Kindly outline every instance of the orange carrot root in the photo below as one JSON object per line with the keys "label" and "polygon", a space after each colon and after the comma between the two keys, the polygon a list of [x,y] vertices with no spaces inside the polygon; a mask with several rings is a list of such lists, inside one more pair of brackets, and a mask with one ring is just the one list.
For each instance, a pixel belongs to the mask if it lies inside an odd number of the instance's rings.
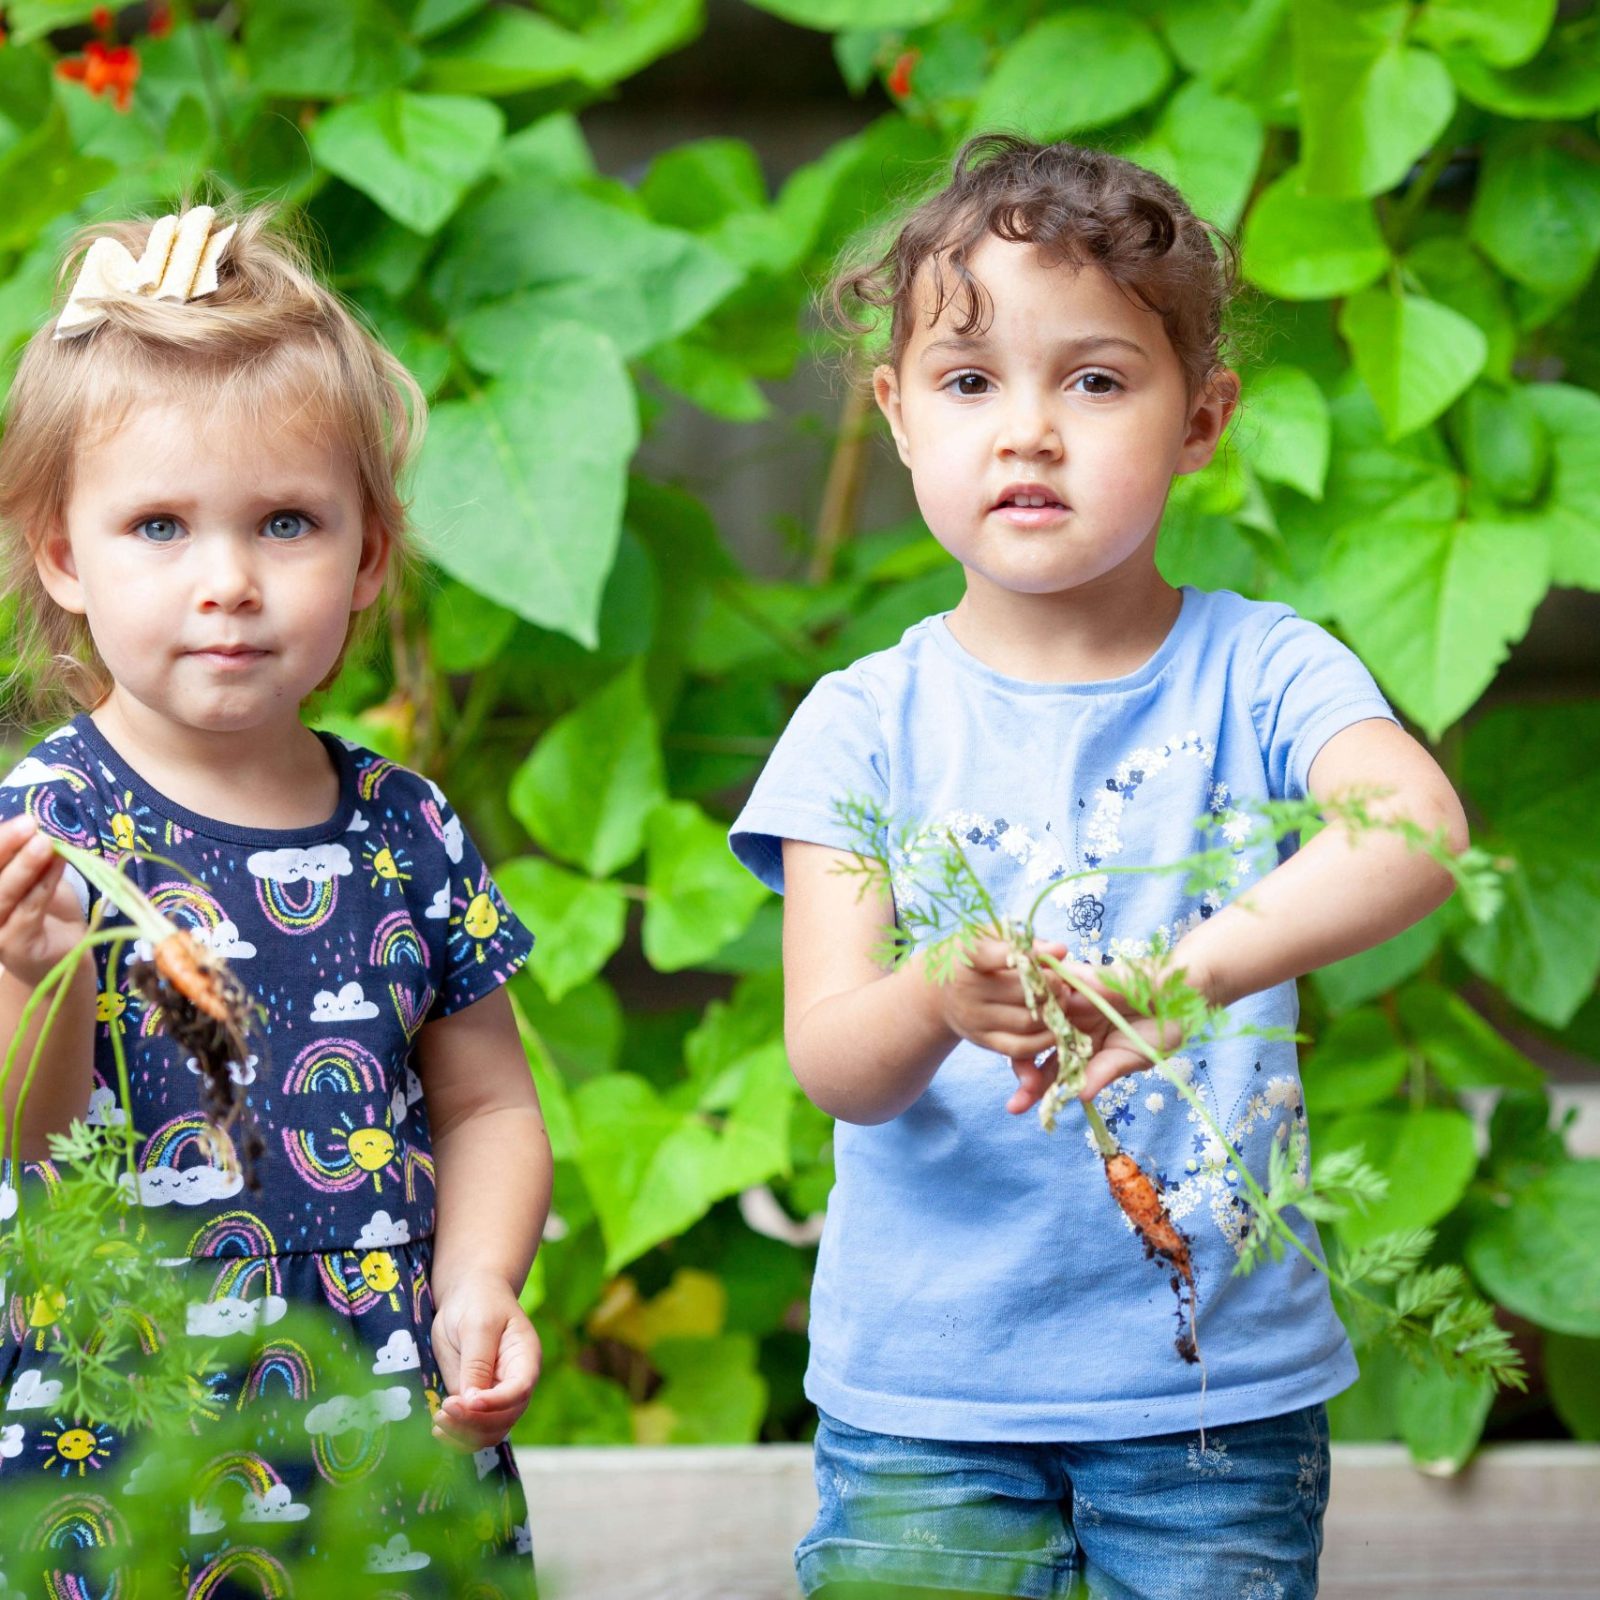
{"label": "orange carrot root", "polygon": [[220,1023],[227,1024],[233,1021],[235,1015],[222,991],[218,976],[205,952],[188,932],[180,929],[169,935],[154,949],[154,963],[159,973],[198,1010]]}
{"label": "orange carrot root", "polygon": [[1189,1241],[1173,1222],[1164,1203],[1158,1183],[1129,1155],[1120,1151],[1103,1159],[1110,1193],[1134,1227],[1145,1246],[1147,1256],[1164,1260],[1174,1269],[1170,1284],[1177,1298],[1178,1335],[1175,1344],[1178,1352],[1187,1363],[1199,1362],[1195,1330],[1196,1287]]}

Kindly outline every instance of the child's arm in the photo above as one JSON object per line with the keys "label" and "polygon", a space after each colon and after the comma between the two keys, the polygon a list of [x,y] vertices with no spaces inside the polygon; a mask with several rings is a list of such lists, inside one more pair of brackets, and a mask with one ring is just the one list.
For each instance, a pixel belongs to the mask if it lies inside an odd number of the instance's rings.
{"label": "child's arm", "polygon": [[[783,844],[784,888],[783,952],[787,1049],[792,1068],[808,1098],[823,1111],[851,1123],[881,1123],[901,1114],[923,1093],[937,1069],[961,1037],[1013,1059],[1020,1076],[1052,1042],[1051,1034],[1028,1014],[1017,975],[1006,966],[1007,947],[998,940],[979,941],[971,967],[958,963],[948,984],[930,983],[920,955],[887,972],[872,956],[893,921],[892,903],[882,894],[858,892],[863,879],[837,870],[855,859],[829,847],[786,839]],[[1040,945],[1060,959],[1065,947]]]}
{"label": "child's arm", "polygon": [[[21,1013],[37,984],[85,933],[85,922],[77,898],[64,876],[65,861],[50,848],[29,817],[15,817],[0,826],[0,1020],[0,1063],[13,1042]],[[46,1134],[65,1131],[72,1120],[85,1115],[91,1093],[96,989],[93,958],[85,955],[56,1020],[28,1094],[17,1155],[28,1161],[47,1156]],[[8,1140],[14,1109],[42,1020],[43,1010],[36,1013],[0,1097]]]}
{"label": "child's arm", "polygon": [[544,1227],[551,1190],[553,1158],[508,995],[499,988],[461,1010],[425,1025],[418,1038],[418,1063],[432,1134],[436,1184],[436,1219],[431,1280],[436,1309],[434,1350],[448,1394],[435,1421],[435,1434],[471,1450],[501,1441],[525,1408],[541,1364],[537,1334],[517,1301]]}
{"label": "child's arm", "polygon": [[[1412,925],[1450,898],[1454,880],[1428,856],[1410,848],[1398,834],[1380,828],[1355,836],[1333,822],[1245,893],[1177,941],[1170,959],[1214,1005],[1223,1006],[1374,946]],[[1376,818],[1410,818],[1430,833],[1442,827],[1449,849],[1460,852],[1469,844],[1466,817],[1452,786],[1424,747],[1393,723],[1373,718],[1350,725],[1327,741],[1311,765],[1307,783],[1313,799],[1332,800],[1353,790],[1389,791],[1367,807]],[[1088,1065],[1084,1095],[1093,1096],[1116,1078],[1150,1064],[1095,1014],[1069,1004],[1069,1016],[1089,1033],[1097,1048]],[[1010,1109],[1024,1110],[1041,1096],[1025,1081]],[[1135,1030],[1154,1041],[1156,1025],[1144,1019]]]}

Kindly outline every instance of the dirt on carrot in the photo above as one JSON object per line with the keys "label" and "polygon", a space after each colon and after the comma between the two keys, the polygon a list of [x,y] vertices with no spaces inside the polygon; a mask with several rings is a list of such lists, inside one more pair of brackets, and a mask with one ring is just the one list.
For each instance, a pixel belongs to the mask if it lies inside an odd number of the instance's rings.
{"label": "dirt on carrot", "polygon": [[160,1012],[158,1026],[194,1055],[202,1086],[202,1109],[219,1136],[231,1136],[246,1183],[253,1189],[260,1187],[256,1167],[266,1146],[235,1074],[236,1065],[246,1062],[250,1006],[247,993],[229,969],[185,931],[179,929],[156,945],[153,960],[130,962],[129,979],[141,995]]}
{"label": "dirt on carrot", "polygon": [[1200,1360],[1194,1330],[1195,1286],[1190,1241],[1174,1224],[1164,1203],[1158,1182],[1141,1168],[1131,1155],[1121,1151],[1103,1158],[1110,1193],[1141,1238],[1149,1258],[1164,1260],[1174,1269],[1171,1283],[1178,1302],[1178,1334],[1175,1342],[1178,1353],[1192,1365]]}

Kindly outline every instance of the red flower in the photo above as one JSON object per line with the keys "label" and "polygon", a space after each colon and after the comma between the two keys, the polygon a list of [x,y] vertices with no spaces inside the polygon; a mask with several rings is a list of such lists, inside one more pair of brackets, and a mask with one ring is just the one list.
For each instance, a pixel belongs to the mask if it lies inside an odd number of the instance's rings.
{"label": "red flower", "polygon": [[898,99],[905,99],[911,94],[913,69],[920,58],[920,50],[910,49],[900,55],[894,64],[887,78],[887,87],[891,95]]}
{"label": "red flower", "polygon": [[113,28],[113,14],[109,7],[102,5],[95,7],[91,15],[91,23],[94,28],[102,37],[109,36]]}
{"label": "red flower", "polygon": [[171,32],[173,21],[170,4],[157,3],[150,7],[147,29],[148,36],[153,39],[165,38]]}
{"label": "red flower", "polygon": [[56,65],[57,76],[67,80],[81,82],[92,95],[101,97],[110,92],[117,111],[126,112],[131,105],[133,87],[139,76],[141,64],[136,50],[130,45],[109,46],[98,40],[92,40],[86,46],[82,57],[66,57]]}

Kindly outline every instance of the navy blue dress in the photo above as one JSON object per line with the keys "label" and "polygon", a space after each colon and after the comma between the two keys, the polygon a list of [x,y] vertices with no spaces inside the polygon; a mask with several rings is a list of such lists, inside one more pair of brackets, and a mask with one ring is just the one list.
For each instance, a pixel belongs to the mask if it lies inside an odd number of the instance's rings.
{"label": "navy blue dress", "polygon": [[[311,1493],[352,1495],[369,1533],[366,1572],[385,1576],[384,1594],[433,1594],[427,1572],[440,1541],[477,1539],[485,1555],[523,1552],[526,1587],[485,1584],[485,1595],[532,1593],[528,1518],[508,1445],[477,1454],[477,1479],[498,1489],[493,1517],[452,1518],[447,1497],[400,1498],[382,1488],[383,1443],[391,1427],[423,1428],[443,1391],[430,1340],[434,1177],[424,1090],[412,1063],[418,1030],[503,985],[532,948],[438,787],[379,755],[320,734],[341,779],[337,810],[322,827],[293,831],[244,828],[193,814],[149,788],[84,715],[38,744],[0,785],[0,820],[26,810],[42,829],[92,850],[131,873],[153,903],[228,962],[262,1012],[245,1060],[229,1067],[267,1144],[256,1189],[208,1155],[197,1070],[129,980],[127,966],[145,952],[127,945],[113,973],[101,946],[91,1122],[122,1116],[110,1033],[119,1030],[129,1060],[140,1195],[188,1234],[189,1333],[221,1341],[231,1375],[209,1399],[219,1407],[262,1406],[259,1447],[209,1479],[190,1515],[191,1542],[172,1557],[192,1596],[232,1592],[226,1574],[252,1572],[250,1593],[290,1593],[272,1573]],[[49,1308],[13,1292],[0,1331],[0,1485],[37,1472],[61,1477],[61,1505],[36,1531],[64,1551],[120,1543],[121,1481],[135,1445],[92,1419],[60,1415],[51,1367]],[[271,1328],[293,1305],[316,1306],[335,1317],[347,1347],[361,1351],[365,1389],[332,1393],[297,1340],[275,1345]],[[94,893],[72,872],[87,912]]]}

